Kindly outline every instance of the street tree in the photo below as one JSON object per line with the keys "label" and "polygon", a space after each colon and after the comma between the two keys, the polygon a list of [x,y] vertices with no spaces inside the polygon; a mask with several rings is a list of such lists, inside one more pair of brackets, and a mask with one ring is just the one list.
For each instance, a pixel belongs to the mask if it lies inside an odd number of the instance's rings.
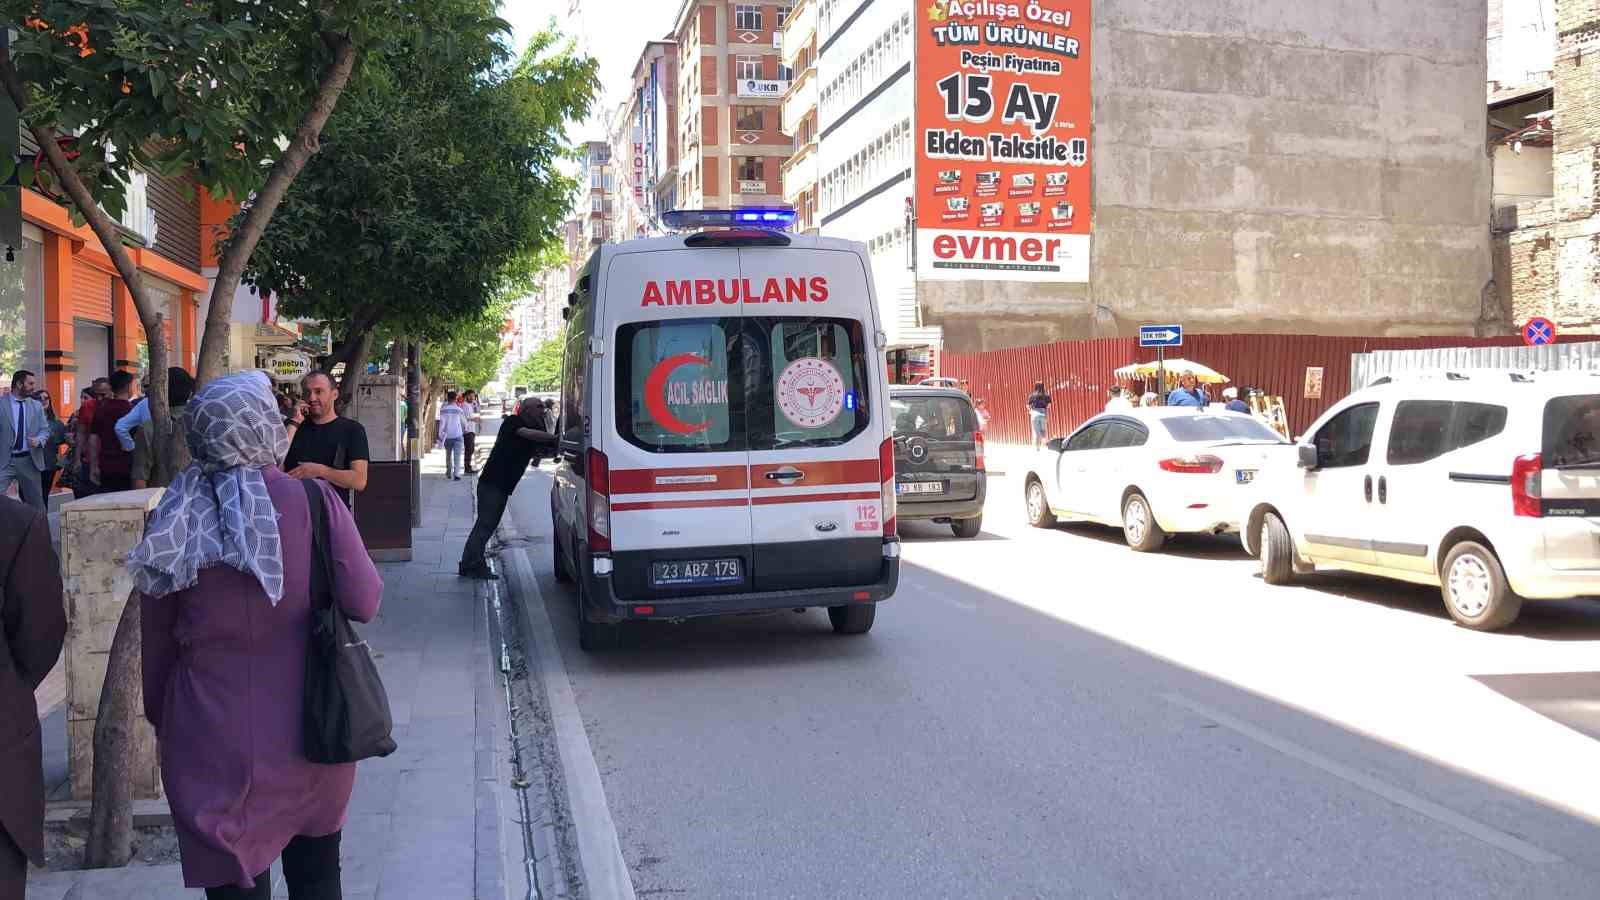
{"label": "street tree", "polygon": [[[122,0],[0,0],[0,20],[12,24],[14,37],[0,48],[0,84],[41,151],[35,161],[0,158],[0,174],[54,197],[94,232],[129,291],[146,337],[151,378],[151,445],[162,448],[178,438],[172,425],[164,376],[169,360],[161,308],[154,302],[117,226],[134,169],[193,178],[214,195],[247,198],[221,258],[202,338],[197,376],[202,383],[217,375],[225,352],[233,298],[247,261],[290,186],[317,150],[320,133],[364,56],[403,36],[436,35],[435,3],[418,0]],[[85,859],[90,866],[124,865],[133,850],[127,738],[138,703],[138,601],[136,594],[125,607],[108,660],[108,673],[97,722],[91,837]],[[157,452],[153,483],[164,484],[171,479],[170,453]]]}
{"label": "street tree", "polygon": [[523,359],[511,372],[511,384],[525,386],[534,391],[544,392],[557,390],[560,386],[561,368],[563,356],[563,338],[557,337],[545,341],[531,354]]}
{"label": "street tree", "polygon": [[595,64],[552,30],[536,34],[524,54],[514,58],[490,0],[452,0],[452,41],[445,47],[399,47],[367,67],[350,88],[323,135],[322,149],[287,195],[252,257],[246,281],[277,296],[283,313],[327,322],[341,341],[327,365],[345,364],[341,394],[351,397],[379,333],[398,334],[429,347],[454,338],[459,327],[475,327],[499,298],[529,281],[559,244],[560,227],[578,185],[560,167],[572,153],[564,139],[566,123],[584,116],[594,96]]}

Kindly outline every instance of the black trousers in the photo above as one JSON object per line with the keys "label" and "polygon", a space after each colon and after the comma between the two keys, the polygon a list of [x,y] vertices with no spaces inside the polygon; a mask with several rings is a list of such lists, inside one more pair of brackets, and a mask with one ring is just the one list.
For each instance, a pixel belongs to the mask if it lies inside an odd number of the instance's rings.
{"label": "black trousers", "polygon": [[[340,861],[340,832],[329,835],[320,837],[296,836],[284,849],[281,860],[290,900],[342,900]],[[205,889],[206,900],[270,900],[272,891],[271,868],[256,877],[254,886],[247,888],[231,886]]]}
{"label": "black trousers", "polygon": [[475,465],[474,461],[476,433],[469,431],[463,433],[464,447],[464,458],[465,472],[471,475],[475,470]]}
{"label": "black trousers", "polygon": [[485,552],[487,544],[497,530],[509,499],[509,494],[480,477],[477,489],[477,517],[465,545],[461,562],[462,566],[478,566],[486,563]]}
{"label": "black trousers", "polygon": [[0,826],[0,900],[23,900],[25,893],[28,860],[23,852],[15,843],[3,826]]}

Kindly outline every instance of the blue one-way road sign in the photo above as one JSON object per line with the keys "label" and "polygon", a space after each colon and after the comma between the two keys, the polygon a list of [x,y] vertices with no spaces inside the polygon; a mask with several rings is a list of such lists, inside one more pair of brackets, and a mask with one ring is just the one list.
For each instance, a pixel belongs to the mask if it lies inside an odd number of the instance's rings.
{"label": "blue one-way road sign", "polygon": [[1140,347],[1178,347],[1183,345],[1182,325],[1146,325],[1140,326],[1139,335]]}

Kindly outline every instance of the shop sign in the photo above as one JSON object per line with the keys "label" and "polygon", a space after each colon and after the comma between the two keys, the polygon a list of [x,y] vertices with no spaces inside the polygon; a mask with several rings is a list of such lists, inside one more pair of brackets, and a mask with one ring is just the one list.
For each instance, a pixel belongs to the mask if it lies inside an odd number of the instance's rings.
{"label": "shop sign", "polygon": [[1032,0],[1023,3],[992,0],[933,0],[929,5],[917,4],[914,14],[916,99],[914,121],[918,278],[930,280],[996,280],[1037,282],[1087,282],[1090,232],[1090,0]]}
{"label": "shop sign", "polygon": [[781,98],[787,89],[787,82],[778,80],[748,79],[740,79],[737,86],[737,96],[744,97],[754,97]]}
{"label": "shop sign", "polygon": [[312,368],[311,358],[306,354],[296,351],[279,351],[266,358],[266,370],[275,381],[282,383],[296,383],[309,374]]}
{"label": "shop sign", "polygon": [[739,185],[739,189],[740,193],[749,194],[762,194],[767,193],[767,183],[763,180],[740,180]]}

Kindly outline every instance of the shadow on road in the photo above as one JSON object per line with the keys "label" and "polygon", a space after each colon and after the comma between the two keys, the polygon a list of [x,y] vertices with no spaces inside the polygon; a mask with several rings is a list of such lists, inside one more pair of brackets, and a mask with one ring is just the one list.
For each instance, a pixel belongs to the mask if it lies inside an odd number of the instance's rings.
{"label": "shadow on road", "polygon": [[[1167,544],[1158,552],[1162,555],[1201,560],[1244,560],[1250,558],[1243,548],[1237,535],[1182,534],[1169,536]],[[1056,531],[1110,545],[1127,546],[1122,530],[1114,527],[1080,522],[1058,523],[1045,531]]]}
{"label": "shadow on road", "polygon": [[[1452,621],[1445,608],[1438,588],[1358,574],[1330,572],[1298,576],[1295,583],[1322,593],[1448,622]],[[1526,602],[1517,621],[1493,634],[1559,642],[1600,640],[1600,602],[1584,600]]]}

